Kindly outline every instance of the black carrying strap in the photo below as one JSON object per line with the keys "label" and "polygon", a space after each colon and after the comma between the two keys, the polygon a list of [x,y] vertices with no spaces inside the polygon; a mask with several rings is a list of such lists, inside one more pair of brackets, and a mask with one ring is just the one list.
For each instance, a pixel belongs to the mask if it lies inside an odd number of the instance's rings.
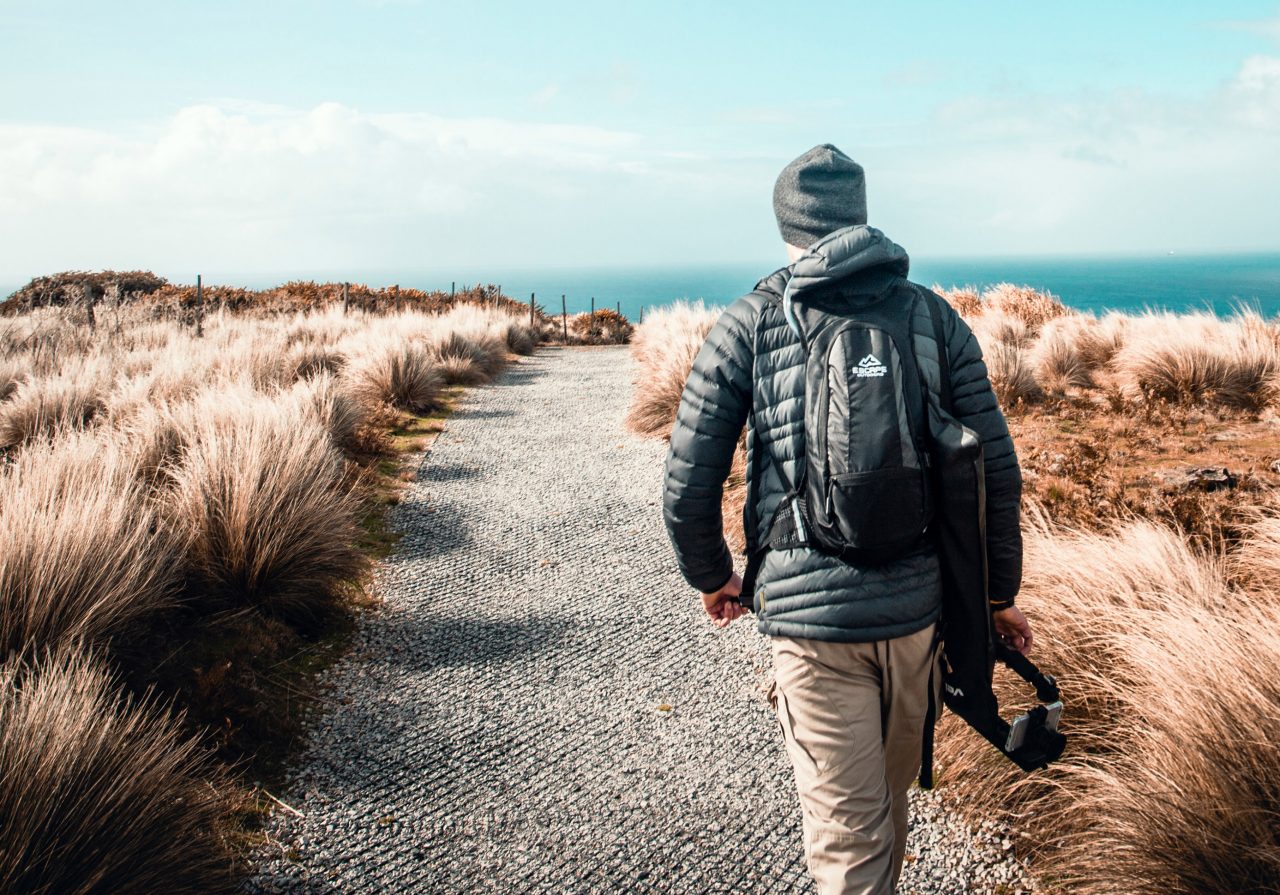
{"label": "black carrying strap", "polygon": [[[937,646],[942,637],[942,619],[936,628],[930,653],[930,667],[928,683],[928,705],[924,723],[921,764],[919,783],[921,789],[933,789],[933,751],[934,735],[939,709],[935,695],[935,677],[939,672],[937,668]],[[952,414],[952,396],[948,353],[938,296],[929,290],[926,296],[938,357],[939,373],[939,396],[941,407]]]}
{"label": "black carrying strap", "polygon": [[949,415],[954,413],[951,381],[946,337],[944,330],[938,296],[929,290],[926,297],[930,315],[934,337],[938,352],[939,378],[939,391],[940,405]]}

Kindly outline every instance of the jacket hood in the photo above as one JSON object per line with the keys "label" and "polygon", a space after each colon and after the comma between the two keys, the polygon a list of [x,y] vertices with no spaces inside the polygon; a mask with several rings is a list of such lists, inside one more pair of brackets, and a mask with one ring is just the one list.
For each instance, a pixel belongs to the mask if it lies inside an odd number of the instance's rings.
{"label": "jacket hood", "polygon": [[789,267],[779,271],[762,281],[761,286],[774,286],[788,272],[782,292],[782,306],[789,326],[799,337],[800,331],[792,306],[794,297],[827,285],[836,280],[848,280],[854,293],[878,294],[894,279],[906,277],[909,271],[909,258],[907,252],[877,229],[866,225],[854,225],[831,233],[811,245],[804,254]]}

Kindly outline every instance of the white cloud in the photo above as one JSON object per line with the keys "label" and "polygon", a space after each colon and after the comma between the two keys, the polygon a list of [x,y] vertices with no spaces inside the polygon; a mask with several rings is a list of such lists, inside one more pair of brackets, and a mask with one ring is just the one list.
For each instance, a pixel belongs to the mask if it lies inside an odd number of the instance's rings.
{"label": "white cloud", "polygon": [[137,266],[180,277],[188,272],[309,271],[592,264],[775,258],[777,246],[769,200],[780,167],[810,143],[832,138],[867,167],[872,221],[916,254],[1121,251],[1152,248],[1215,250],[1276,245],[1280,211],[1280,57],[1259,54],[1245,59],[1231,79],[1199,97],[1163,96],[1140,91],[1072,95],[1004,94],[951,101],[927,121],[862,122],[844,106],[806,113],[801,137],[749,123],[772,110],[730,110],[715,119],[714,143],[676,137],[663,146],[637,132],[602,127],[407,113],[367,113],[332,102],[301,110],[243,100],[216,100],[128,131],[0,122],[0,278],[11,282],[56,269]]}
{"label": "white cloud", "polygon": [[1270,19],[1247,21],[1229,21],[1220,23],[1226,27],[1251,32],[1271,39],[1280,44],[1280,15]]}
{"label": "white cloud", "polygon": [[490,118],[449,118],[424,114],[368,114],[330,102],[305,111],[244,102],[220,102],[184,108],[168,120],[134,133],[0,122],[0,242],[8,247],[6,277],[58,267],[152,265],[160,258],[183,264],[213,263],[240,269],[301,264],[403,264],[406,255],[440,261],[439,251],[476,256],[485,232],[534,218],[553,204],[593,202],[603,180],[615,184],[646,173],[648,160],[637,134],[595,127],[521,123]]}
{"label": "white cloud", "polygon": [[534,93],[532,97],[533,104],[541,106],[547,105],[557,97],[560,91],[559,85],[553,82],[547,84]]}
{"label": "white cloud", "polygon": [[880,147],[868,161],[871,210],[908,241],[927,247],[927,252],[1087,252],[1166,248],[1216,250],[1276,246],[1279,237],[1280,171],[1274,160],[1280,157],[1280,59],[1268,55],[1246,58],[1230,81],[1199,97],[1178,97],[1131,91],[1071,97],[1029,94],[966,98],[940,107],[928,136],[912,144]]}

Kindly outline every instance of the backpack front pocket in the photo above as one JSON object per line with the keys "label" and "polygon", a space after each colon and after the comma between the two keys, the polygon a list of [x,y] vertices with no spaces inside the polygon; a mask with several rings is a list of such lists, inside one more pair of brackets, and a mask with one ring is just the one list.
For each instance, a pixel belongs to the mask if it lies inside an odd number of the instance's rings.
{"label": "backpack front pocket", "polygon": [[859,551],[892,551],[914,542],[923,532],[929,520],[928,493],[921,468],[890,467],[882,469],[840,474],[830,479],[826,497],[826,514],[850,547]]}

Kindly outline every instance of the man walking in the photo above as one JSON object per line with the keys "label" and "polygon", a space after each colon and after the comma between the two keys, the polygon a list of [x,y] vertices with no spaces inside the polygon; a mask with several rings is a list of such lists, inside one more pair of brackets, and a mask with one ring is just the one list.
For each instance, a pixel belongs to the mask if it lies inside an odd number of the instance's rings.
{"label": "man walking", "polygon": [[[890,895],[901,873],[907,829],[907,790],[919,771],[932,668],[934,704],[940,704],[938,619],[941,607],[940,559],[927,533],[883,556],[823,549],[823,525],[871,543],[901,515],[890,489],[910,471],[927,472],[927,460],[914,460],[923,430],[924,397],[918,388],[885,389],[891,379],[925,384],[936,396],[947,374],[954,416],[983,439],[989,587],[996,632],[1023,653],[1033,643],[1029,624],[1013,603],[1021,581],[1020,474],[1008,428],[991,387],[978,343],[963,320],[944,302],[937,301],[940,331],[934,327],[926,289],[909,281],[907,252],[867,224],[864,169],[830,144],[815,147],[784,168],[774,187],[774,213],[791,262],[723,312],[697,356],[680,402],[666,463],[664,516],[680,568],[718,627],[743,615],[743,585],[723,536],[721,496],[739,437],[747,425],[748,469],[744,523],[750,556],[746,601],[771,639],[775,678],[769,694],[794,771],[802,809],[805,855],[819,892]],[[866,330],[870,351],[856,346],[819,376],[806,377],[825,316],[874,319],[909,335],[910,348]],[[895,457],[893,474],[868,475],[812,465],[814,443],[831,452],[831,438],[844,445],[835,464],[870,453]],[[892,437],[858,445],[859,433],[878,431],[865,423],[874,414],[889,414]],[[814,508],[812,481],[832,473],[823,508]]]}

